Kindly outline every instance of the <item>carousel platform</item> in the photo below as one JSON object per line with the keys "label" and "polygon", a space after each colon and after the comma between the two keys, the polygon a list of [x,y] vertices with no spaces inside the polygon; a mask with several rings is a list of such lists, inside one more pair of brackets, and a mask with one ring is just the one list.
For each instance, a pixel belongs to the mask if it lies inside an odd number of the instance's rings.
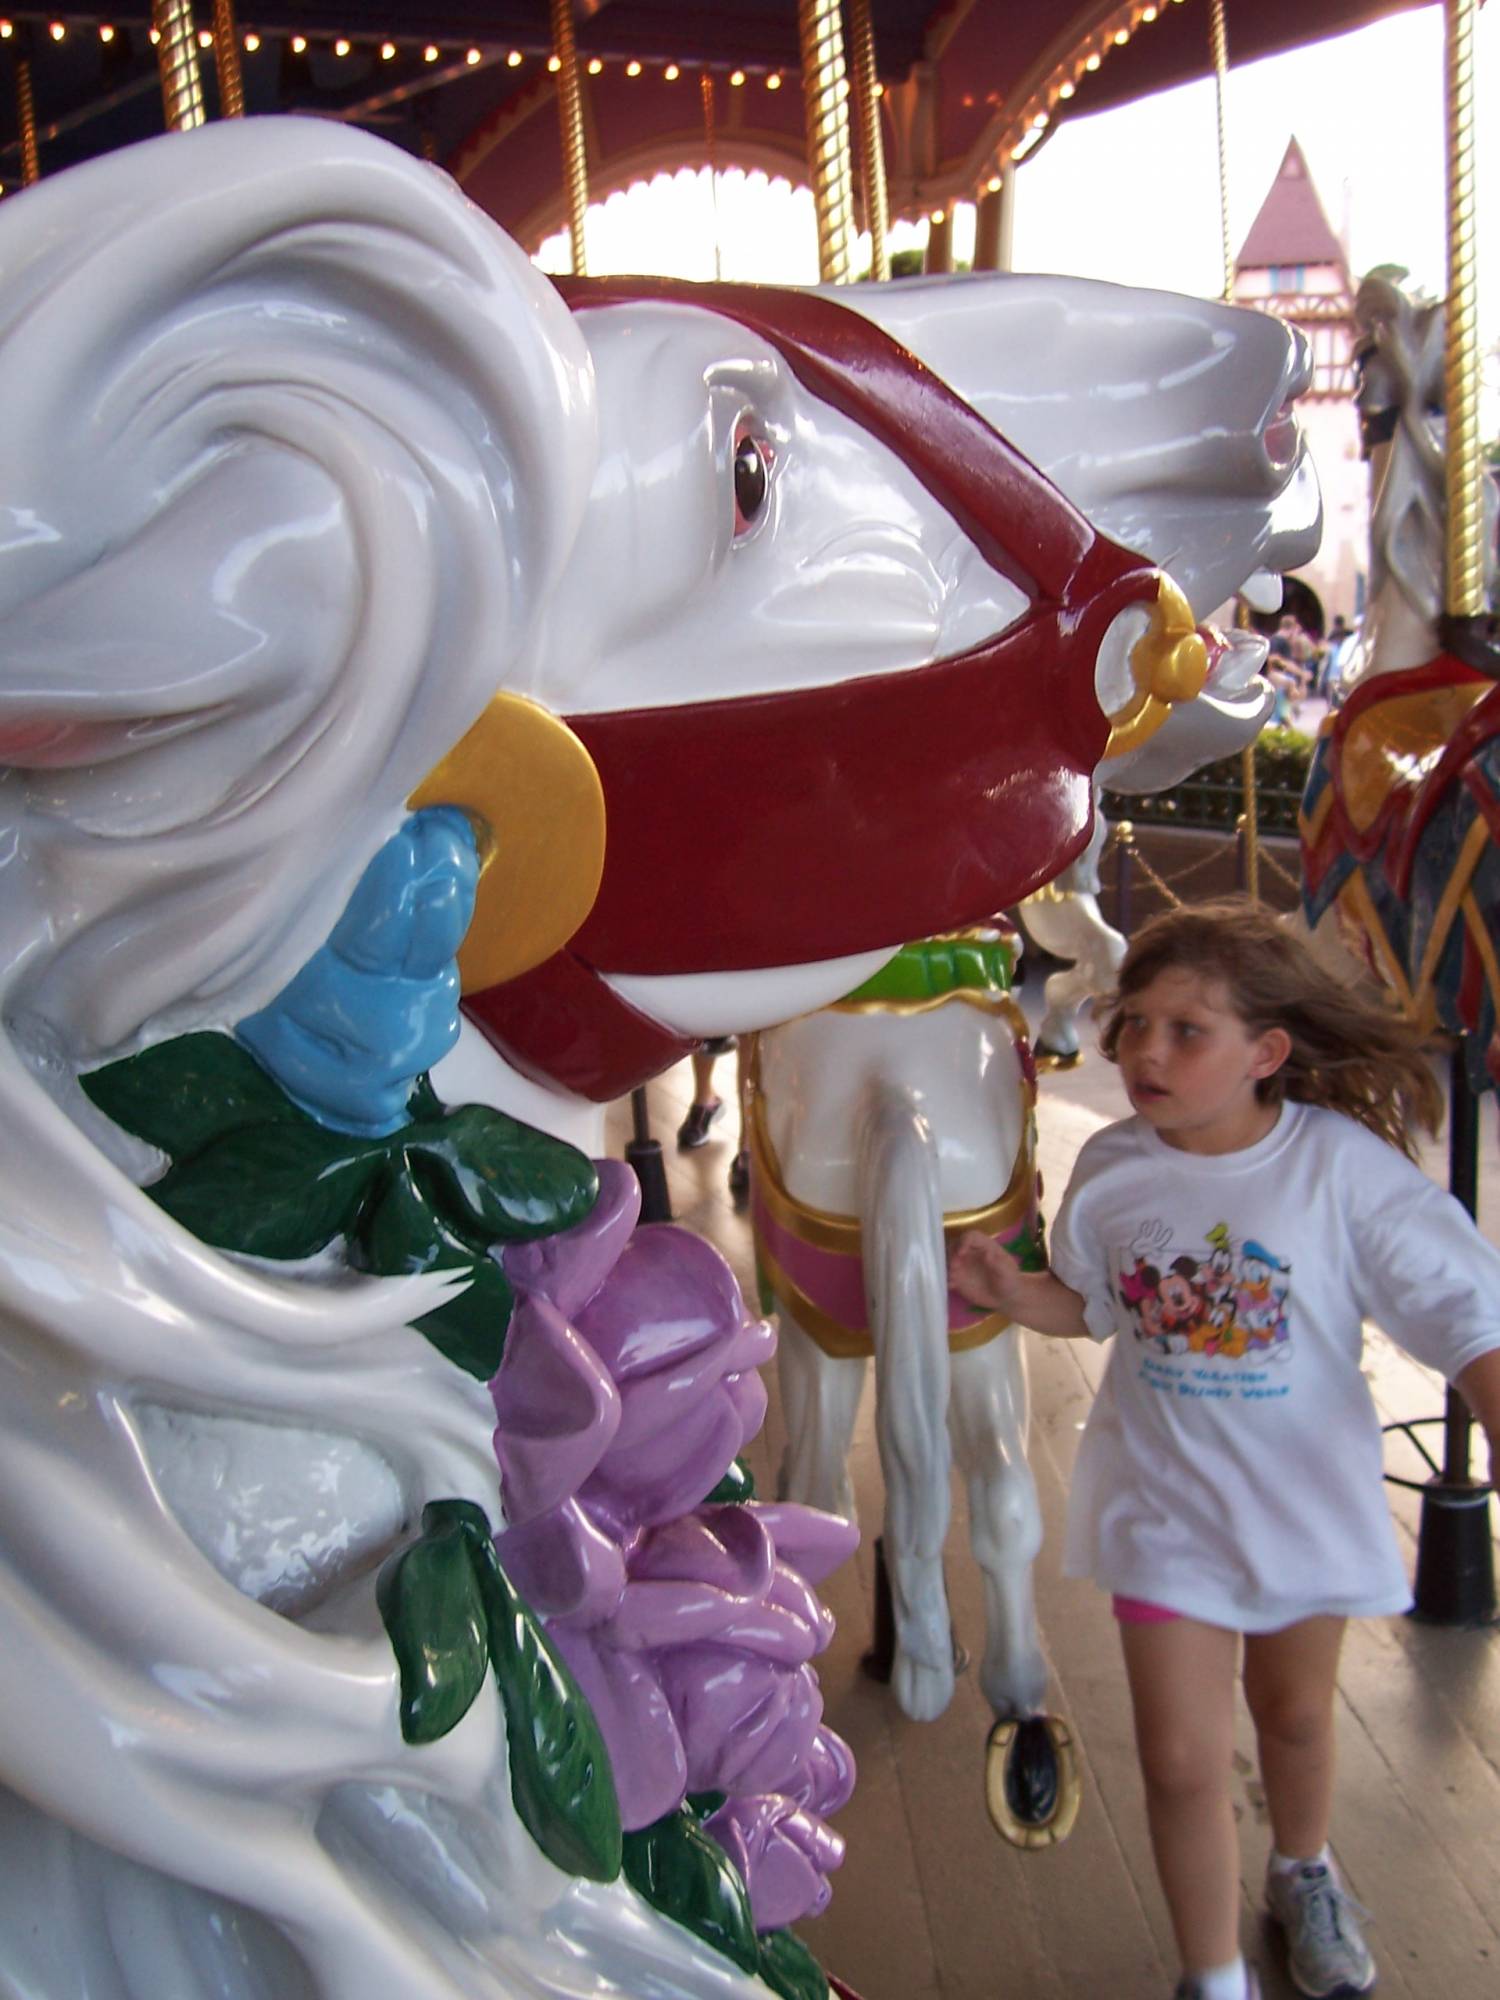
{"label": "carousel platform", "polygon": [[[851,1742],[861,1770],[857,1795],[836,1821],[850,1848],[827,1913],[800,1929],[825,1965],[865,2000],[1166,2000],[1176,1971],[1168,1921],[1153,1875],[1114,1622],[1101,1592],[1059,1575],[1063,1496],[1102,1356],[1093,1347],[1027,1335],[1033,1403],[1031,1452],[1047,1526],[1035,1584],[1055,1706],[1081,1745],[1085,1799],[1073,1834],[1058,1848],[1021,1853],[993,1833],[983,1803],[983,1748],[991,1717],[971,1671],[960,1678],[954,1703],[937,1723],[912,1724],[861,1670],[874,1601],[871,1542],[881,1523],[882,1493],[869,1386],[855,1438],[854,1473],[865,1538],[854,1559],[822,1586],[840,1629],[820,1668],[830,1722]],[[1340,1790],[1333,1845],[1352,1891],[1376,1914],[1371,1936],[1385,2000],[1494,2000],[1500,1977],[1500,1629],[1457,1630],[1398,1617],[1352,1625],[1339,1685]],[[674,1137],[692,1092],[686,1063],[650,1087],[650,1131],[661,1143],[674,1217],[717,1243],[753,1298],[753,1262],[748,1219],[734,1208],[726,1179],[737,1139],[732,1101],[701,1151],[677,1153]],[[1082,1139],[1126,1108],[1113,1068],[1092,1052],[1076,1070],[1044,1077],[1038,1126],[1049,1213],[1055,1207]],[[1261,1970],[1265,2000],[1295,2000],[1276,1933],[1261,1918],[1259,1892],[1270,1834],[1244,1722],[1234,1766],[1244,1872],[1244,1946]],[[1390,1422],[1440,1413],[1442,1383],[1375,1333],[1367,1367],[1377,1401]],[[981,1642],[984,1615],[957,1481],[946,1569],[957,1637],[973,1652]],[[1500,1243],[1500,1121],[1488,1103],[1481,1112],[1481,1224]],[[761,1492],[773,1493],[782,1427],[774,1380],[767,1424],[750,1457]],[[1389,1486],[1403,1542],[1414,1562],[1420,1498]],[[622,1156],[632,1131],[628,1104],[610,1112],[610,1151]],[[1415,1453],[1393,1442],[1388,1469],[1423,1478]],[[734,1058],[721,1058],[715,1083],[732,1100]],[[1440,1142],[1426,1164],[1443,1182],[1447,1153]]]}

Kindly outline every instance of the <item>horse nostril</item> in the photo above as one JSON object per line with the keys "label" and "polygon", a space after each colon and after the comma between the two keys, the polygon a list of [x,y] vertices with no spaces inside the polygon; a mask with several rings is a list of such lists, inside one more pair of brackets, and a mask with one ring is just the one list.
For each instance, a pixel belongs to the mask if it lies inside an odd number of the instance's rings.
{"label": "horse nostril", "polygon": [[1265,428],[1262,440],[1269,464],[1280,473],[1289,470],[1296,461],[1301,441],[1301,435],[1290,398],[1281,407]]}

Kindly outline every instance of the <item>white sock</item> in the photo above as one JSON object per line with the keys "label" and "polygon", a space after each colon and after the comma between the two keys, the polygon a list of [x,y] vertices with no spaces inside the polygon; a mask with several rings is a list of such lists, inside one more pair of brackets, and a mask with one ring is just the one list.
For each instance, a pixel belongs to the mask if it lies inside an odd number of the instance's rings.
{"label": "white sock", "polygon": [[1336,1872],[1329,1848],[1326,1842],[1318,1853],[1311,1857],[1288,1857],[1273,1848],[1268,1863],[1268,1872],[1274,1874],[1290,1874],[1305,1866],[1326,1865],[1332,1872]]}
{"label": "white sock", "polygon": [[1237,1956],[1227,1963],[1188,1975],[1198,2000],[1249,2000],[1250,1991],[1246,1966],[1242,1956]]}

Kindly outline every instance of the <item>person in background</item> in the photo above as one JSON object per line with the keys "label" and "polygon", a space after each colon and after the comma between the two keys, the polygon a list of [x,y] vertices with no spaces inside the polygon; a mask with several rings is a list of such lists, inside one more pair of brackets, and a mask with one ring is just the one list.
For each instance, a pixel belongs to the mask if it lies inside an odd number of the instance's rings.
{"label": "person in background", "polygon": [[744,1080],[747,1051],[736,1037],[728,1036],[707,1041],[690,1056],[693,1081],[693,1099],[676,1135],[679,1151],[695,1151],[707,1143],[713,1126],[725,1112],[724,1102],[714,1089],[713,1072],[719,1056],[736,1051],[736,1090],[739,1114],[738,1147],[729,1167],[729,1188],[737,1206],[748,1200],[750,1167],[745,1125]]}
{"label": "person in background", "polygon": [[1354,635],[1341,613],[1336,614],[1326,636],[1324,653],[1320,664],[1317,685],[1317,693],[1332,704],[1342,676],[1342,651]]}
{"label": "person in background", "polygon": [[1111,1591],[1130,1688],[1154,1854],[1183,1965],[1177,2000],[1253,2000],[1260,1990],[1239,1949],[1240,1866],[1231,1785],[1236,1660],[1254,1725],[1273,1840],[1265,1899],[1286,1936],[1292,1981],[1304,1996],[1363,1995],[1377,1979],[1359,1908],[1330,1853],[1336,1672],[1347,1618],[1401,1613],[1412,1601],[1383,1489],[1380,1422],[1360,1365],[1366,1316],[1457,1385],[1488,1434],[1493,1470],[1500,1471],[1500,1254],[1410,1157],[1412,1124],[1437,1125],[1442,1100],[1414,1029],[1341,987],[1264,907],[1232,904],[1170,910],[1136,933],[1123,962],[1101,1046],[1118,1065],[1134,1115],[1092,1135],[1081,1151],[1051,1237],[1051,1271],[1026,1274],[989,1236],[967,1233],[952,1257],[950,1280],[963,1297],[1047,1334],[1114,1342],[1081,1444],[1069,1504],[1064,1568]]}

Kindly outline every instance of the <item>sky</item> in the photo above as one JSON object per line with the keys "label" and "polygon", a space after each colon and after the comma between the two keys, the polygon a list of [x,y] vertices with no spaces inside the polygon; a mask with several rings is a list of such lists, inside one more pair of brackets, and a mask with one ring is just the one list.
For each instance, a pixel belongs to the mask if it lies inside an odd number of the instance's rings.
{"label": "sky", "polygon": [[[1347,237],[1355,278],[1377,264],[1398,264],[1434,293],[1446,286],[1442,8],[1431,6],[1230,73],[1227,108],[1231,237],[1237,251],[1274,178],[1290,137],[1299,139],[1331,224]],[[1017,173],[1014,265],[1215,296],[1223,286],[1215,86],[1206,80],[1095,117],[1068,121]],[[712,278],[716,239],[724,276],[771,282],[815,282],[817,263],[810,194],[759,175],[721,174],[712,193],[706,176],[684,172],[620,194],[590,213],[590,271],[651,269]],[[1500,6],[1493,0],[1480,13],[1477,33],[1480,326],[1486,345],[1500,335]],[[966,257],[973,237],[971,210],[955,220],[955,253]],[[923,224],[897,226],[892,247],[923,242]],[[547,268],[564,268],[564,237],[542,248]],[[1234,7],[1227,8],[1232,57]]]}

